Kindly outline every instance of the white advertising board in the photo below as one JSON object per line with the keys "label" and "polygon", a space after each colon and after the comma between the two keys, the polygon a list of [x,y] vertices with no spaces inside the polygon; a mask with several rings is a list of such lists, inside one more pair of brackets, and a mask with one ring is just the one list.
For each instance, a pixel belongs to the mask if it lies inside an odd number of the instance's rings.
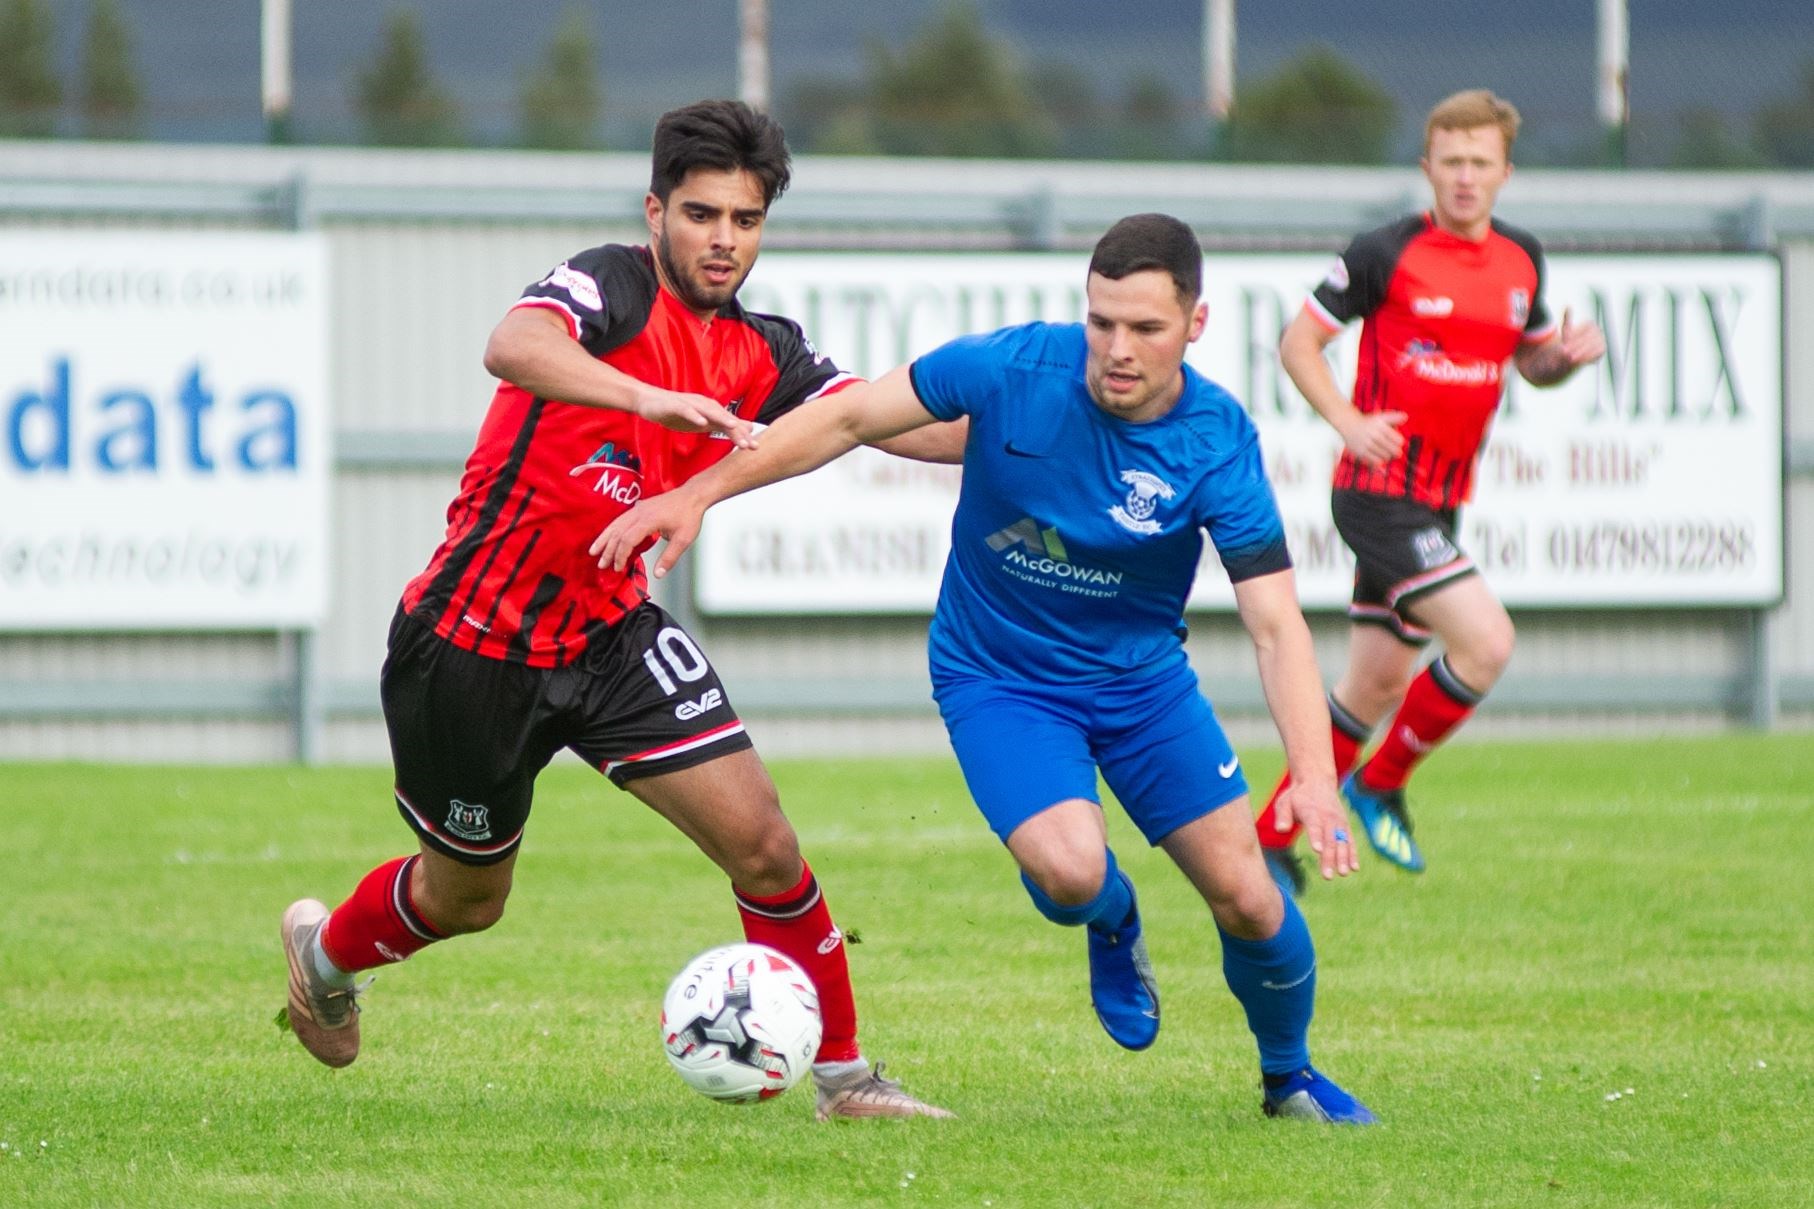
{"label": "white advertising board", "polygon": [[40,231],[0,234],[0,630],[310,628],[326,613],[330,416],[327,396],[326,257],[322,239],[307,234]]}
{"label": "white advertising board", "polygon": [[[1553,315],[1595,319],[1607,331],[1608,356],[1558,387],[1537,391],[1514,374],[1478,468],[1475,499],[1462,513],[1461,541],[1508,604],[1528,606],[1758,605],[1782,596],[1782,311],[1780,265],[1768,256],[1552,256],[1545,295]],[[709,613],[929,612],[937,593],[960,476],[956,468],[920,466],[861,448],[811,476],[761,489],[713,509],[695,553],[697,604]],[[852,372],[873,377],[957,335],[1031,320],[1074,321],[1083,315],[1084,254],[776,254],[763,256],[742,294],[746,307],[796,318],[821,350]],[[1270,475],[1286,522],[1304,604],[1336,608],[1349,599],[1353,560],[1329,521],[1328,488],[1340,441],[1284,376],[1277,355],[1278,334],[1331,263],[1327,255],[1212,255],[1204,268],[1209,325],[1189,363],[1243,400],[1259,427]],[[1211,553],[1191,601],[1194,607],[1232,607],[1232,594]],[[1358,323],[1331,349],[1341,379],[1351,382]]]}

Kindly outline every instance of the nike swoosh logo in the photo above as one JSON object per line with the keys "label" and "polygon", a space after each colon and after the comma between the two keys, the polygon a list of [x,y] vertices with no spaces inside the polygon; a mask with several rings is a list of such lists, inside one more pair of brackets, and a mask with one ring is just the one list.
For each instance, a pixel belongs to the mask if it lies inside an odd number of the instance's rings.
{"label": "nike swoosh logo", "polygon": [[1279,984],[1266,980],[1262,981],[1261,985],[1266,989],[1281,991],[1295,988],[1310,978],[1315,971],[1314,963],[1306,972],[1297,979],[1287,983]]}
{"label": "nike swoosh logo", "polygon": [[1017,448],[1011,440],[1003,445],[1004,452],[1012,456],[1027,458],[1043,457],[1042,453],[1036,451]]}
{"label": "nike swoosh logo", "polygon": [[1224,764],[1217,764],[1217,770],[1220,776],[1224,779],[1231,777],[1239,766],[1239,760],[1237,756]]}

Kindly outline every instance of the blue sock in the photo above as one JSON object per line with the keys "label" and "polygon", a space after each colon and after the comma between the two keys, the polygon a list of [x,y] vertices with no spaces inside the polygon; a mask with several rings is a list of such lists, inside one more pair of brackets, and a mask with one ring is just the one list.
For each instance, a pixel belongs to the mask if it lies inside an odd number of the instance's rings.
{"label": "blue sock", "polygon": [[1275,1076],[1293,1073],[1309,1065],[1307,1033],[1314,1009],[1315,955],[1311,935],[1301,914],[1290,896],[1283,896],[1285,912],[1281,928],[1267,940],[1244,940],[1221,930],[1224,974],[1228,985],[1242,1005],[1259,1048],[1262,1074]]}
{"label": "blue sock", "polygon": [[1066,906],[1056,903],[1023,872],[1021,880],[1038,910],[1049,919],[1064,926],[1095,925],[1105,930],[1116,930],[1126,919],[1134,903],[1130,884],[1120,872],[1112,850],[1105,849],[1106,871],[1104,884],[1096,896],[1086,903],[1074,906]]}

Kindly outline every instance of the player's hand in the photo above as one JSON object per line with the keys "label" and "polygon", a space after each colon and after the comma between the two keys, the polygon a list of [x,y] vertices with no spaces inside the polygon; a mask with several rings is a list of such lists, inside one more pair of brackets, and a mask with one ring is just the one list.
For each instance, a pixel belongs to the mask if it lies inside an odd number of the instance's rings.
{"label": "player's hand", "polygon": [[694,433],[710,431],[725,436],[739,448],[754,449],[757,444],[754,428],[750,421],[739,418],[716,401],[702,395],[650,388],[638,394],[635,407],[636,415],[676,431]]}
{"label": "player's hand", "polygon": [[684,491],[674,491],[644,499],[611,522],[590,545],[589,553],[596,557],[600,568],[621,570],[659,536],[668,542],[652,572],[654,578],[661,579],[698,537],[705,508],[688,499]]}
{"label": "player's hand", "polygon": [[1356,872],[1359,867],[1354,842],[1342,804],[1332,782],[1316,785],[1303,784],[1294,775],[1291,782],[1274,803],[1275,825],[1283,832],[1288,832],[1294,824],[1302,824],[1310,850],[1315,855],[1323,878],[1329,880]]}
{"label": "player's hand", "polygon": [[1356,413],[1358,417],[1340,432],[1347,448],[1359,461],[1372,466],[1384,466],[1398,456],[1404,448],[1404,437],[1397,429],[1408,417],[1407,413],[1396,411],[1382,411],[1370,413]]}
{"label": "player's hand", "polygon": [[1569,370],[1597,361],[1604,356],[1606,349],[1604,334],[1597,324],[1590,320],[1579,324],[1572,323],[1572,310],[1565,308],[1557,341],[1558,355],[1563,358]]}

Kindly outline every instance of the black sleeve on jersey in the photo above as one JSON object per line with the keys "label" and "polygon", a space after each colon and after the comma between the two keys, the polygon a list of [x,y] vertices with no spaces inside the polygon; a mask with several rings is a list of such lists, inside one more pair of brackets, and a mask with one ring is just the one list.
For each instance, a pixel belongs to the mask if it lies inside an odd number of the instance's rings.
{"label": "black sleeve on jersey", "polygon": [[837,379],[849,376],[827,357],[816,350],[796,323],[783,317],[743,311],[739,317],[765,339],[778,372],[778,380],[753,419],[762,424],[771,423],[816,394]]}
{"label": "black sleeve on jersey", "polygon": [[1412,215],[1389,225],[1359,234],[1342,253],[1339,262],[1313,291],[1313,296],[1322,308],[1343,324],[1374,314],[1385,301],[1390,280],[1405,247],[1425,224],[1422,215]]}
{"label": "black sleeve on jersey", "polygon": [[1533,234],[1521,228],[1493,220],[1492,226],[1496,231],[1516,244],[1529,256],[1536,273],[1536,290],[1529,307],[1529,314],[1523,330],[1527,333],[1543,330],[1551,321],[1545,297],[1547,271],[1541,244]]}
{"label": "black sleeve on jersey", "polygon": [[578,322],[580,343],[593,356],[601,356],[628,342],[646,325],[659,286],[647,250],[623,245],[602,245],[574,255],[523,291],[522,299],[544,298],[556,303]]}
{"label": "black sleeve on jersey", "polygon": [[1230,582],[1235,583],[1292,568],[1293,564],[1284,533],[1279,534],[1264,546],[1231,552],[1226,555],[1219,554]]}

